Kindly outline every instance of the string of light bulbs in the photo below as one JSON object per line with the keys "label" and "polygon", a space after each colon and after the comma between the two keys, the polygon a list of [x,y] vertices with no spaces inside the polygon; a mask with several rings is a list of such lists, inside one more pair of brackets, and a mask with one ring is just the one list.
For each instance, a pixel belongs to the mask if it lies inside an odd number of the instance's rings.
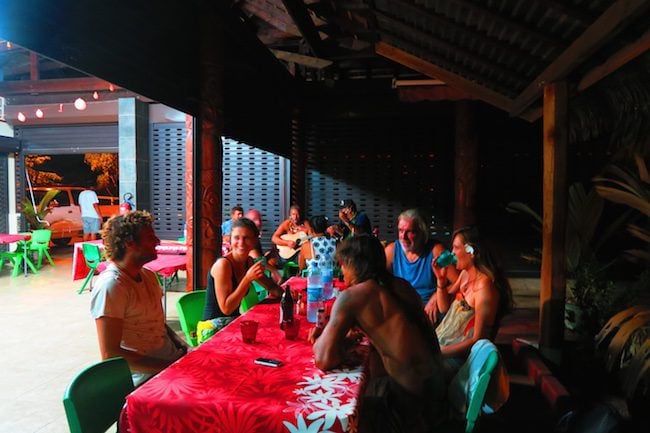
{"label": "string of light bulbs", "polygon": [[[88,105],[87,101],[82,97],[77,97],[72,104],[76,110],[83,111],[87,109]],[[34,117],[41,119],[45,117],[45,111],[39,106],[34,112]],[[17,113],[16,117],[19,122],[24,123],[28,120],[28,116],[22,111]],[[98,91],[94,91],[91,96],[93,100],[98,101],[100,98],[100,94]],[[59,102],[57,112],[59,113],[63,113],[65,104]],[[115,88],[113,84],[109,84],[108,92],[114,92]]]}

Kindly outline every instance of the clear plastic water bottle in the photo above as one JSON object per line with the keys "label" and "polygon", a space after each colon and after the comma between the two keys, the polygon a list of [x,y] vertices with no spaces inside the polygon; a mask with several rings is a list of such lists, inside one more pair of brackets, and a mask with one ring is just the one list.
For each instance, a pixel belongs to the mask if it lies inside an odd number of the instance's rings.
{"label": "clear plastic water bottle", "polygon": [[317,323],[317,315],[320,302],[322,299],[323,286],[322,284],[320,271],[316,260],[308,260],[307,289],[307,320],[312,323]]}
{"label": "clear plastic water bottle", "polygon": [[324,300],[330,300],[333,296],[333,269],[331,265],[331,260],[327,257],[323,257],[320,262],[319,266],[321,274],[321,281],[323,288],[322,296]]}

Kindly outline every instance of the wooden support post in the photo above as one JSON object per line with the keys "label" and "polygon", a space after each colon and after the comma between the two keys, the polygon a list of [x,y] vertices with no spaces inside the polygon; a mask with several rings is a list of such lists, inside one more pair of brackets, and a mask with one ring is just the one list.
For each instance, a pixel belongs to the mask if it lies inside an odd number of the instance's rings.
{"label": "wooden support post", "polygon": [[187,259],[186,266],[187,274],[185,291],[191,291],[201,286],[196,285],[194,279],[194,268],[193,264],[194,258],[194,252],[193,248],[194,242],[193,236],[194,232],[193,226],[194,216],[194,144],[194,138],[193,117],[190,115],[186,115],[185,122],[185,129],[186,133],[185,144],[185,186],[186,190],[185,199],[185,210],[186,214],[185,227],[185,240],[187,247]]}
{"label": "wooden support post", "polygon": [[455,103],[455,152],[454,161],[455,197],[453,225],[455,229],[476,223],[476,201],[478,158],[478,137],[474,120],[474,105],[472,101],[463,100]]}
{"label": "wooden support post", "polygon": [[221,141],[223,101],[222,87],[224,54],[223,37],[224,24],[213,6],[206,5],[206,11],[201,16],[202,35],[201,39],[200,88],[199,114],[195,128],[193,152],[193,207],[192,230],[194,252],[193,263],[193,288],[205,288],[207,284],[207,273],[217,257],[221,247],[222,169],[223,150]]}
{"label": "wooden support post", "polygon": [[566,268],[565,238],[567,207],[567,187],[566,183],[568,127],[567,113],[568,95],[566,82],[548,84],[544,89],[543,148],[543,221],[542,238],[543,242],[542,255],[540,302],[540,349],[543,355],[555,362],[561,362],[561,350],[564,337],[564,306],[565,302]]}

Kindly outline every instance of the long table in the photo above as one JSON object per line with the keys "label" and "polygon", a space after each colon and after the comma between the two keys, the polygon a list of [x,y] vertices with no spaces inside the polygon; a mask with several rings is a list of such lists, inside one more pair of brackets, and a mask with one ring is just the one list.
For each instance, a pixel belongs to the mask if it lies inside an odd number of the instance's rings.
{"label": "long table", "polygon": [[[252,433],[259,432],[347,432],[356,430],[357,402],[363,387],[365,376],[362,366],[324,372],[314,366],[312,347],[306,340],[309,327],[303,315],[298,340],[286,340],[279,326],[279,303],[269,304],[265,302],[257,305],[200,346],[163,371],[129,395],[121,415],[120,430],[134,433],[179,432],[189,433],[230,432]],[[244,319],[254,319],[260,323],[255,344],[243,344],[238,322]],[[258,357],[278,359],[285,363],[280,368],[274,368],[258,365],[253,362]]]}
{"label": "long table", "polygon": [[[86,277],[90,269],[86,266],[82,244],[87,243],[97,245],[102,251],[104,247],[102,240],[94,240],[96,241],[78,242],[74,244],[72,267],[72,280],[78,280]],[[160,245],[155,246],[159,255],[171,255],[186,254],[187,250],[187,245],[183,243],[171,241],[161,241]]]}

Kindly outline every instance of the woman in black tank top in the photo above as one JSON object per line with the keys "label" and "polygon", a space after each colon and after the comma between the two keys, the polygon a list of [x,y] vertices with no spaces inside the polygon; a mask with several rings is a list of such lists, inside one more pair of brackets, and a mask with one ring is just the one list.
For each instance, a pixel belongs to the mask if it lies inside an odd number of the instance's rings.
{"label": "woman in black tank top", "polygon": [[231,234],[231,242],[232,250],[214,263],[208,276],[208,284],[203,319],[197,326],[197,331],[200,342],[204,341],[239,315],[239,307],[242,300],[247,294],[252,281],[256,281],[266,288],[272,296],[280,296],[282,292],[281,288],[264,274],[265,267],[261,261],[254,264],[249,254],[254,247],[258,238],[258,230],[254,223],[246,218],[241,218],[233,223]]}

